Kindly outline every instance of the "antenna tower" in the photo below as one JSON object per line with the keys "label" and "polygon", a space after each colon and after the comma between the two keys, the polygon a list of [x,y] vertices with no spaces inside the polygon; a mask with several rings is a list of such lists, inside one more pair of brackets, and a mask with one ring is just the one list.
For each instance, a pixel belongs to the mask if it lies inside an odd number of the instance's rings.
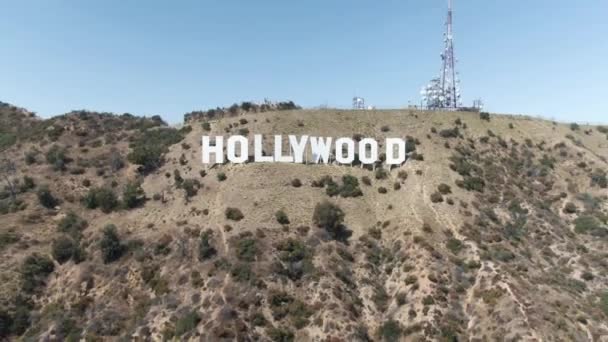
{"label": "antenna tower", "polygon": [[456,110],[461,106],[458,73],[456,70],[456,60],[454,52],[453,35],[453,19],[452,0],[448,0],[448,11],[446,25],[446,31],[444,34],[444,41],[445,45],[444,50],[441,54],[442,62],[442,69],[439,77],[431,80],[429,84],[422,89],[421,94],[426,107],[430,109]]}

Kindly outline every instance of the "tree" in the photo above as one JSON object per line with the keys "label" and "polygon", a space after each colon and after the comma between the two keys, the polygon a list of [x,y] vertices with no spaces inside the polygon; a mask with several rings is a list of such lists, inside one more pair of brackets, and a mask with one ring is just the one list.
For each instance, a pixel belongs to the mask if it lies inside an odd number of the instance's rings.
{"label": "tree", "polygon": [[125,187],[122,200],[125,207],[129,209],[135,208],[139,206],[145,199],[145,193],[141,187],[139,182],[129,182]]}
{"label": "tree", "polygon": [[339,232],[345,216],[344,212],[336,205],[327,201],[325,201],[317,204],[314,210],[313,217],[313,222],[319,227],[324,229],[334,237],[336,237]]}
{"label": "tree", "polygon": [[52,194],[47,186],[43,186],[38,190],[37,195],[39,201],[41,205],[47,208],[51,209],[55,207],[59,202]]}
{"label": "tree", "polygon": [[107,264],[117,260],[121,257],[125,250],[124,245],[121,244],[119,237],[117,233],[117,228],[113,224],[109,224],[104,227],[103,234],[100,244],[102,255],[103,262]]}
{"label": "tree", "polygon": [[53,241],[52,246],[52,256],[58,263],[62,264],[66,262],[71,259],[77,246],[75,244],[73,240],[65,236],[63,236]]}
{"label": "tree", "polygon": [[9,190],[11,197],[11,201],[13,204],[16,200],[16,187],[15,182],[13,179],[16,173],[16,167],[15,163],[7,158],[3,158],[0,162],[0,176],[6,183],[8,191]]}

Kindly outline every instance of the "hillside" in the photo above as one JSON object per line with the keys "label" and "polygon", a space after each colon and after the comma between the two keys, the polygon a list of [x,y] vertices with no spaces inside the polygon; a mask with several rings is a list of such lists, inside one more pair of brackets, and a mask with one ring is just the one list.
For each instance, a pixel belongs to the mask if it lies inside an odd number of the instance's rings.
{"label": "hillside", "polygon": [[[0,107],[0,142],[3,190],[0,194],[0,336],[10,340],[113,340],[364,341],[547,340],[598,341],[608,339],[608,128],[570,125],[517,116],[407,110],[346,111],[342,110],[298,110],[293,103],[283,107],[258,109],[243,106],[211,117],[203,112],[189,113],[182,129],[169,128],[161,119],[79,111],[45,120],[6,104]],[[416,150],[402,167],[389,169],[342,165],[264,164],[202,165],[200,149],[201,135],[291,134],[336,137],[407,137]]]}

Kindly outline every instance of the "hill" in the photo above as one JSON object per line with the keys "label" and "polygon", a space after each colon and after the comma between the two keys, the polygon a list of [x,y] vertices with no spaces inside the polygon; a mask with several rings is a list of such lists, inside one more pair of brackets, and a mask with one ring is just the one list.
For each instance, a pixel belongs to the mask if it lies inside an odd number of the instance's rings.
{"label": "hill", "polygon": [[[600,340],[608,335],[608,199],[607,185],[608,132],[605,127],[568,125],[517,116],[407,110],[346,111],[342,110],[299,110],[294,104],[264,109],[244,106],[233,109],[189,113],[182,129],[168,127],[161,119],[80,111],[44,120],[8,105],[0,108],[3,191],[0,195],[0,334],[8,339],[105,340],[389,341],[408,340]],[[336,137],[406,138],[411,142],[408,162],[396,168],[331,165],[275,164],[201,165],[201,135],[291,134]]]}

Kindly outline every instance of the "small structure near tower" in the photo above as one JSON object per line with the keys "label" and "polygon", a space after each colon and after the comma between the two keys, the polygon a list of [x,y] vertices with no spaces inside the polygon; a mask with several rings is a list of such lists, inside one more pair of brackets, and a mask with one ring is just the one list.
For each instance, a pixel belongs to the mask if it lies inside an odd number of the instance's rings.
{"label": "small structure near tower", "polygon": [[365,110],[366,108],[365,103],[365,99],[361,97],[354,97],[353,100],[352,104],[352,108],[355,110]]}

